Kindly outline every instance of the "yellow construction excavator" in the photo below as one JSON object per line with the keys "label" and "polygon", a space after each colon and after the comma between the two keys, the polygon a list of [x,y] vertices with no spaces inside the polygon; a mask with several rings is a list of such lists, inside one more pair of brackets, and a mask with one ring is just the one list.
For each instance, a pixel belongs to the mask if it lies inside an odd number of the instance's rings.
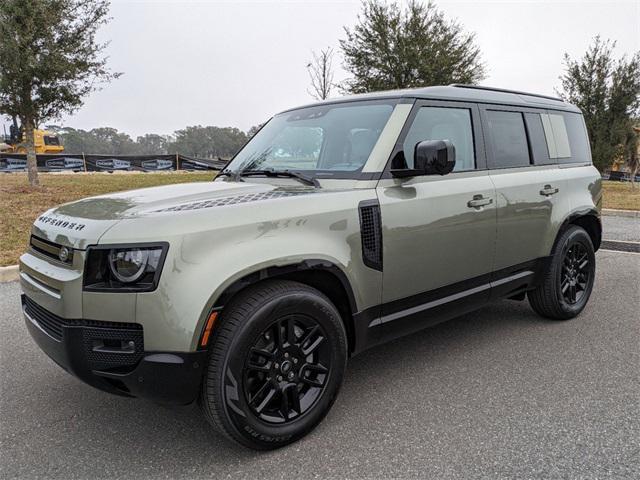
{"label": "yellow construction excavator", "polygon": [[[0,153],[11,153],[26,154],[26,140],[24,130],[18,126],[16,119],[14,118],[13,123],[10,127],[10,134],[4,133],[4,138],[0,137]],[[42,154],[51,153],[53,154],[62,152],[65,148],[61,145],[60,138],[53,132],[40,129],[34,129],[34,144],[36,154]]]}

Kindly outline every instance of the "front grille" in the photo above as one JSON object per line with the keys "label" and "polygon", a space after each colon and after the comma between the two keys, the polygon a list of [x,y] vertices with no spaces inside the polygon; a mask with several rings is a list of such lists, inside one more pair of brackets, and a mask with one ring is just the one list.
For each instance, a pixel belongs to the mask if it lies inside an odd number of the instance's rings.
{"label": "front grille", "polygon": [[144,353],[143,330],[141,324],[85,320],[64,319],[48,311],[26,296],[23,297],[25,313],[35,321],[45,332],[58,341],[62,341],[65,327],[75,327],[79,329],[85,358],[89,369],[96,370],[121,369],[135,366],[141,359]]}
{"label": "front grille", "polygon": [[[71,265],[73,259],[73,249],[71,248],[65,247],[56,243],[45,240],[36,236],[32,235],[30,239],[30,245],[32,249],[50,258],[62,263]],[[65,251],[66,249],[67,255],[66,259],[62,259],[60,254],[64,247]]]}
{"label": "front grille", "polygon": [[59,341],[62,340],[63,329],[65,322],[62,318],[57,316],[46,310],[24,295],[24,306],[26,314],[39,324],[39,326],[52,337]]}

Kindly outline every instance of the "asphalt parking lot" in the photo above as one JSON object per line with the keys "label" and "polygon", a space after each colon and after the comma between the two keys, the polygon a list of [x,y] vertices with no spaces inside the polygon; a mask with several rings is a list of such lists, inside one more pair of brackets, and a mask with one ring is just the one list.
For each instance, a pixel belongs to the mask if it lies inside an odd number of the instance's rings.
{"label": "asphalt parking lot", "polygon": [[114,397],[82,384],[51,362],[29,338],[20,314],[17,283],[0,284],[0,444],[2,478],[313,478],[640,478],[640,254],[598,252],[598,273],[593,297],[581,317],[569,322],[548,322],[537,317],[524,302],[507,301],[367,352],[351,360],[342,393],[326,420],[307,439],[281,450],[267,453],[251,452],[229,444],[208,427],[195,407],[168,408],[137,400]]}
{"label": "asphalt parking lot", "polygon": [[609,216],[603,216],[602,221],[606,239],[630,242],[640,242],[640,219],[631,217]]}

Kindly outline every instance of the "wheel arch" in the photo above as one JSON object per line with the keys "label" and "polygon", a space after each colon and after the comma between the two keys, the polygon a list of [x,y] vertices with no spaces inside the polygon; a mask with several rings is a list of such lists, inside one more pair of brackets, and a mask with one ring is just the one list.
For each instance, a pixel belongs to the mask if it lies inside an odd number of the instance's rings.
{"label": "wheel arch", "polygon": [[591,239],[594,248],[594,252],[598,250],[601,244],[602,236],[602,226],[600,218],[600,213],[595,209],[585,209],[571,213],[562,223],[556,235],[553,246],[552,251],[555,251],[556,246],[559,239],[566,229],[573,225],[579,226],[585,230]]}
{"label": "wheel arch", "polygon": [[211,310],[222,310],[231,299],[246,288],[269,279],[276,279],[296,281],[315,288],[324,294],[334,303],[340,314],[346,330],[350,354],[355,350],[355,329],[353,315],[358,311],[354,294],[348,277],[340,267],[329,261],[318,259],[312,259],[281,266],[272,266],[256,270],[245,274],[228,285],[214,301]]}

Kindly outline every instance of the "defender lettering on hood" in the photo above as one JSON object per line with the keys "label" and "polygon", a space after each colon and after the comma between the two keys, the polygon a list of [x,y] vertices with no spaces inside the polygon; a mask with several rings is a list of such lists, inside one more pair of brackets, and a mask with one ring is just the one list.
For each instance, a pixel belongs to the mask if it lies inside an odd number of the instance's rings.
{"label": "defender lettering on hood", "polygon": [[72,230],[79,231],[84,229],[86,225],[81,223],[74,222],[58,218],[51,216],[42,215],[35,221],[41,223],[59,227],[63,228],[67,228]]}

